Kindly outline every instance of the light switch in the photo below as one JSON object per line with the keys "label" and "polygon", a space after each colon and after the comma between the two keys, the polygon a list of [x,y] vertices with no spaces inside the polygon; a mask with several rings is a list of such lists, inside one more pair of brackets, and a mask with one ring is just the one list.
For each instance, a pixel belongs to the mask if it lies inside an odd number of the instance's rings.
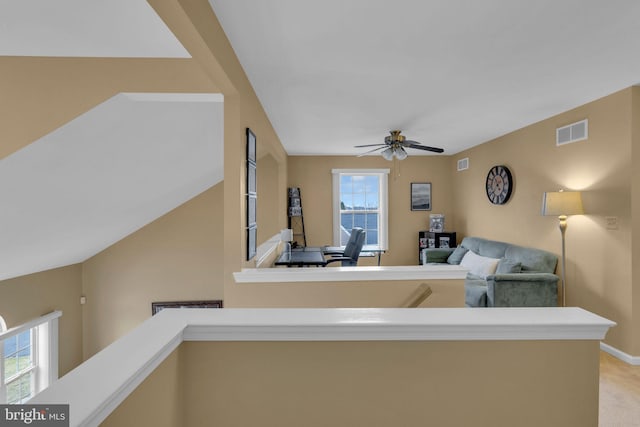
{"label": "light switch", "polygon": [[618,228],[618,217],[612,216],[608,216],[610,217],[605,217],[606,225],[606,229],[613,230],[617,230]]}

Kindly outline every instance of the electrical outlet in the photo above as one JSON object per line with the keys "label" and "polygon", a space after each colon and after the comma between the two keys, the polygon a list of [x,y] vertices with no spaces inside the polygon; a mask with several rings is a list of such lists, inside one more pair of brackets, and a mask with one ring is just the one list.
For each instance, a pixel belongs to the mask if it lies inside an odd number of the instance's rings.
{"label": "electrical outlet", "polygon": [[610,217],[605,217],[606,227],[606,229],[611,230],[617,230],[618,228],[618,217],[612,216],[608,216]]}
{"label": "electrical outlet", "polygon": [[80,304],[82,305],[86,304],[86,296],[81,296],[80,299]]}

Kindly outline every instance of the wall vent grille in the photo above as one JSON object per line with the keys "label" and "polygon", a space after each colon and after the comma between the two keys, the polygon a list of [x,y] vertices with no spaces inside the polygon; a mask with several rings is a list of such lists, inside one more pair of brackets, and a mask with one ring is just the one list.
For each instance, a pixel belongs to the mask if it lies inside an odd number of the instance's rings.
{"label": "wall vent grille", "polygon": [[462,158],[464,159],[459,159],[457,162],[457,171],[461,171],[466,170],[469,168],[469,158]]}
{"label": "wall vent grille", "polygon": [[565,126],[556,129],[556,145],[559,146],[588,139],[588,119],[584,119],[584,120]]}

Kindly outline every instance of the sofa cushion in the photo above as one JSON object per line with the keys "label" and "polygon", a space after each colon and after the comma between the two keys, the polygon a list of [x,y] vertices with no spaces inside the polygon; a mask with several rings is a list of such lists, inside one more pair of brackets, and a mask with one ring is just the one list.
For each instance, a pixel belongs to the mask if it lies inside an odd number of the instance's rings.
{"label": "sofa cushion", "polygon": [[521,262],[516,261],[504,258],[503,258],[498,262],[495,273],[499,274],[522,273],[522,266]]}
{"label": "sofa cushion", "polygon": [[477,237],[465,237],[460,245],[480,255],[493,258],[501,258],[505,257],[505,251],[509,244]]}
{"label": "sofa cushion", "polygon": [[486,278],[486,276],[495,273],[499,259],[481,256],[469,250],[464,256],[460,264],[463,267],[469,270],[470,273],[481,278]]}
{"label": "sofa cushion", "polygon": [[424,251],[425,261],[427,263],[446,263],[448,259],[451,254],[451,250],[445,248],[441,249],[437,248],[432,248]]}
{"label": "sofa cushion", "polygon": [[557,256],[546,251],[534,248],[528,248],[515,245],[510,245],[505,252],[505,257],[509,259],[517,260],[521,262],[523,272],[539,272],[554,273],[557,262]]}
{"label": "sofa cushion", "polygon": [[554,273],[557,262],[557,255],[546,251],[534,248],[520,246],[503,242],[495,241],[477,237],[465,237],[459,245],[482,256],[494,258],[505,258],[521,262],[522,268],[522,272],[537,272]]}
{"label": "sofa cushion", "polygon": [[460,264],[464,256],[468,251],[468,249],[461,246],[459,246],[455,248],[455,250],[450,255],[447,260],[447,263],[451,264],[456,265]]}

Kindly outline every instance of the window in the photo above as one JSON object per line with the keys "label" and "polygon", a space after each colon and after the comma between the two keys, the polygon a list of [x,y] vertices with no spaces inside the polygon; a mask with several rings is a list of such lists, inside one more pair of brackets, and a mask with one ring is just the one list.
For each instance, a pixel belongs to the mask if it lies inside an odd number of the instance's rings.
{"label": "window", "polygon": [[35,386],[35,374],[34,335],[38,334],[35,327],[4,340],[4,373],[6,392],[6,402],[10,404],[23,403],[27,400],[34,394]]}
{"label": "window", "polygon": [[6,331],[0,329],[0,403],[17,404],[24,403],[48,386],[52,382],[57,379],[58,369],[57,345],[58,333],[57,321],[62,314],[59,310]]}
{"label": "window", "polygon": [[366,238],[365,245],[387,249],[387,185],[388,169],[333,169],[333,245],[338,246],[344,246],[348,240],[352,228],[361,226],[366,232]]}

